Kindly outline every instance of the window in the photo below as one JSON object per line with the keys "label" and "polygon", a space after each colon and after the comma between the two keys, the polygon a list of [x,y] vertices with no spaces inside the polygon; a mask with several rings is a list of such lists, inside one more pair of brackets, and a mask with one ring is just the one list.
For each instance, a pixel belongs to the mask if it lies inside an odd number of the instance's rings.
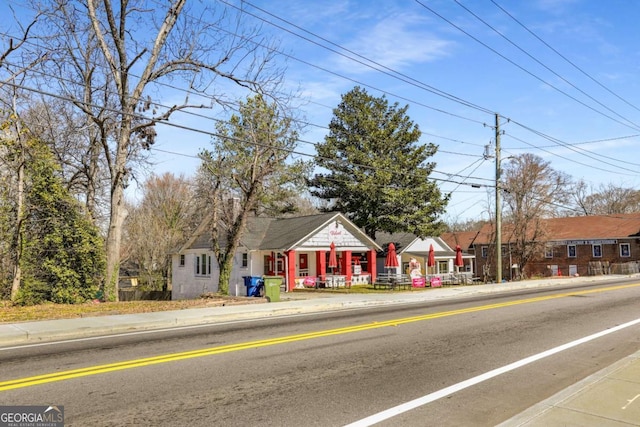
{"label": "window", "polygon": [[242,253],[242,257],[241,266],[244,268],[248,267],[248,254],[246,253]]}
{"label": "window", "polygon": [[481,246],[481,254],[482,258],[487,258],[488,256],[488,248],[487,246],[483,246],[482,248]]}
{"label": "window", "polygon": [[592,244],[592,253],[594,258],[598,258],[602,257],[602,245],[598,244],[594,244],[593,246]]}
{"label": "window", "polygon": [[184,267],[185,265],[185,256],[184,254],[180,254],[179,265],[180,267]]}
{"label": "window", "polygon": [[546,245],[545,248],[545,252],[544,254],[545,258],[553,258],[554,254],[552,245]]}
{"label": "window", "polygon": [[570,258],[576,258],[576,245],[567,245],[567,256]]}
{"label": "window", "polygon": [[360,262],[361,270],[363,273],[369,271],[368,264],[368,257],[367,253],[360,253]]}
{"label": "window", "polygon": [[401,272],[405,273],[410,271],[410,263],[408,262],[402,262],[402,265]]}
{"label": "window", "polygon": [[622,243],[621,245],[620,243],[620,257],[630,257],[630,244],[626,243]]}
{"label": "window", "polygon": [[449,273],[448,264],[449,264],[448,261],[438,261],[438,273],[441,274],[445,274]]}
{"label": "window", "polygon": [[204,254],[195,257],[195,276],[209,276],[211,273],[211,257]]}
{"label": "window", "polygon": [[272,274],[271,270],[272,262],[273,262],[271,256],[267,255],[264,255],[263,260],[263,274],[266,275],[270,275]]}

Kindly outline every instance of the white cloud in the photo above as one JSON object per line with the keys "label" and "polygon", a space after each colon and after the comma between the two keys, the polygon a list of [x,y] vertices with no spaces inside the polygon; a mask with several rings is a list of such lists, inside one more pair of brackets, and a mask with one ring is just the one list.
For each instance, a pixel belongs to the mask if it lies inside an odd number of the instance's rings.
{"label": "white cloud", "polygon": [[[453,43],[437,37],[429,32],[426,28],[428,24],[426,20],[414,15],[404,14],[393,14],[375,23],[372,27],[359,30],[354,39],[343,43],[346,48],[386,67],[396,70],[400,70],[410,64],[430,62],[449,54]],[[356,63],[343,57],[337,57],[337,66],[343,71],[362,73],[370,71],[372,69]]]}
{"label": "white cloud", "polygon": [[564,12],[569,7],[571,7],[580,2],[580,0],[539,0],[535,3],[539,9],[551,13],[560,14]]}

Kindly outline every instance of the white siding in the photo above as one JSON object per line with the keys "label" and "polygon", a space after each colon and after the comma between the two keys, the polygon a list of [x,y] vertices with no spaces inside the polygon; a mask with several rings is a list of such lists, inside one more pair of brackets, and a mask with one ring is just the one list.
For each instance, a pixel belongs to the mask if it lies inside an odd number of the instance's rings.
{"label": "white siding", "polygon": [[339,224],[337,228],[334,221],[327,226],[297,248],[298,251],[304,251],[309,249],[316,250],[319,248],[326,248],[327,251],[331,242],[334,242],[338,251],[343,251],[348,250],[360,252],[368,251],[369,248],[340,224]]}
{"label": "white siding", "polygon": [[246,296],[246,288],[244,285],[244,276],[250,276],[251,256],[250,252],[248,255],[248,267],[242,267],[242,251],[240,251],[235,254],[233,264],[229,286],[229,294],[235,296]]}
{"label": "white siding", "polygon": [[[217,292],[218,274],[217,264],[211,252],[207,252],[194,250],[194,251],[185,252],[185,261],[184,266],[180,266],[180,255],[173,255],[172,260],[172,266],[173,270],[172,277],[172,299],[174,300],[198,298],[200,295],[211,292]],[[211,274],[202,276],[195,274],[196,257],[200,257],[204,253],[212,257],[211,262]]]}
{"label": "white siding", "polygon": [[[180,255],[173,255],[172,260],[172,300],[189,299],[194,299],[205,293],[214,293],[218,291],[218,283],[219,271],[217,263],[212,252],[206,252],[195,250],[184,253],[186,265],[180,266]],[[262,276],[264,262],[261,253],[248,253],[248,267],[242,267],[242,251],[239,251],[234,257],[233,265],[229,287],[229,294],[235,296],[246,296],[246,288],[244,285],[244,276],[249,276],[253,275]],[[199,276],[195,274],[196,257],[200,256],[204,253],[211,257],[211,274],[206,276]]]}
{"label": "white siding", "polygon": [[435,252],[449,251],[453,250],[447,246],[442,240],[439,239],[427,238],[424,239],[417,239],[415,240],[405,248],[404,247],[403,252],[418,253],[429,252],[430,246],[432,244]]}

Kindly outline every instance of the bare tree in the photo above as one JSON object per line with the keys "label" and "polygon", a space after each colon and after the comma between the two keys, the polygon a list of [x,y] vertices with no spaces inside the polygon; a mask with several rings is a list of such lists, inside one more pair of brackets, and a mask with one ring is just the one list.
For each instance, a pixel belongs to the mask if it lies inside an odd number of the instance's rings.
{"label": "bare tree", "polygon": [[[11,287],[10,296],[13,301],[19,292],[22,278],[21,262],[23,251],[22,232],[25,219],[25,170],[28,157],[28,146],[32,137],[27,133],[23,131],[22,124],[14,113],[1,126],[4,133],[0,139],[2,147],[2,167],[5,173],[3,181],[8,187],[14,190],[4,194],[12,194],[11,201],[7,201],[12,224],[9,228],[11,242],[9,251],[11,259]],[[17,96],[13,95],[14,104],[11,111],[16,111],[15,104]]]}
{"label": "bare tree", "polygon": [[[37,49],[28,50],[24,48],[32,37],[32,31],[40,19],[40,12],[31,18],[26,25],[22,25],[14,12],[14,22],[18,25],[20,32],[16,37],[4,34],[0,35],[0,65],[0,88],[4,88],[4,86],[13,81],[43,59],[43,55],[37,53]],[[22,55],[16,63],[11,60],[22,51],[27,51],[29,54]],[[12,6],[8,7],[12,10]]]}
{"label": "bare tree", "polygon": [[[47,15],[48,28],[39,36],[47,47],[49,61],[42,64],[39,81],[45,89],[57,85],[59,98],[43,100],[48,109],[60,113],[64,120],[60,130],[56,130],[58,138],[52,139],[52,146],[67,174],[69,186],[84,199],[86,208],[96,224],[108,231],[112,215],[111,205],[114,195],[114,173],[120,116],[118,93],[113,76],[102,50],[89,13],[89,5],[86,0],[80,1],[49,0],[42,13]],[[135,162],[143,148],[135,138],[127,154],[127,168],[129,172],[138,166]],[[120,185],[126,186],[133,173],[129,173]],[[44,7],[39,3],[33,7]],[[128,7],[129,1],[121,6]]]}
{"label": "bare tree", "polygon": [[69,192],[84,204],[86,210],[95,225],[105,224],[108,202],[109,179],[105,162],[100,150],[99,140],[95,137],[98,133],[90,130],[86,123],[86,115],[74,108],[72,104],[58,99],[44,99],[39,103],[35,103],[22,117],[34,134],[38,135],[41,140],[49,146],[61,168],[62,178]]}
{"label": "bare tree", "polygon": [[503,239],[512,242],[512,256],[519,266],[520,272],[525,273],[525,267],[531,259],[542,251],[546,240],[546,232],[543,219],[556,216],[564,206],[563,202],[569,200],[570,177],[564,173],[553,169],[548,162],[533,154],[527,153],[511,158],[507,164],[503,173],[503,183],[505,208],[504,222],[509,223],[511,228],[507,235],[503,235]]}
{"label": "bare tree", "polygon": [[584,180],[579,180],[574,187],[573,194],[576,205],[584,215],[607,215],[631,213],[640,211],[640,191],[632,188],[626,188],[610,184],[602,184],[596,189],[588,186]]}
{"label": "bare tree", "polygon": [[479,219],[460,219],[460,217],[455,217],[451,216],[446,220],[448,232],[459,232],[476,231],[480,229],[484,224],[491,221]]}
{"label": "bare tree", "polygon": [[297,142],[297,132],[291,119],[280,113],[275,104],[268,104],[262,96],[257,95],[240,104],[240,114],[233,116],[228,124],[220,124],[217,130],[218,136],[214,142],[214,149],[201,152],[203,175],[208,179],[212,205],[211,232],[214,255],[219,265],[219,291],[224,294],[228,293],[233,260],[249,216],[265,214],[272,217],[293,212],[310,164],[300,161],[290,161]]}
{"label": "bare tree", "polygon": [[[16,19],[21,34],[16,38],[9,36],[0,37],[1,44],[0,49],[0,98],[4,104],[5,117],[2,117],[0,127],[3,133],[0,137],[2,147],[0,154],[1,161],[0,170],[4,187],[3,195],[10,198],[3,200],[3,213],[9,216],[10,220],[3,224],[3,241],[10,241],[10,245],[4,247],[2,265],[3,272],[10,271],[11,288],[10,295],[13,300],[20,289],[22,274],[20,263],[22,256],[22,230],[24,219],[24,202],[25,170],[27,158],[27,145],[32,136],[23,131],[21,121],[19,117],[20,102],[23,98],[21,87],[25,78],[25,74],[44,58],[36,49],[30,50],[24,49],[30,39],[32,30],[37,23],[41,15],[37,14],[24,26]],[[19,58],[14,62],[13,57]],[[10,238],[5,240],[10,234]]]}
{"label": "bare tree", "polygon": [[[87,156],[90,161],[96,160],[95,148],[99,147],[109,172],[109,217],[106,235],[107,263],[105,294],[108,298],[117,299],[117,284],[123,223],[126,216],[124,191],[130,179],[135,179],[133,159],[155,142],[157,124],[167,122],[176,111],[192,108],[207,108],[227,101],[219,80],[232,83],[242,90],[274,94],[282,73],[273,62],[276,50],[272,44],[261,35],[261,29],[245,25],[240,17],[233,17],[224,6],[217,10],[206,4],[189,3],[185,0],[172,0],[151,5],[145,0],[124,0],[115,4],[108,0],[86,0],[66,1],[50,0],[53,21],[57,23],[56,34],[66,31],[67,36],[57,52],[61,55],[57,63],[62,70],[74,68],[77,77],[70,81],[59,80],[64,92],[87,116],[86,125],[90,130]],[[159,104],[160,93],[169,91],[164,84],[175,85],[176,81],[184,82],[189,93],[182,103],[166,106]],[[199,98],[200,102],[190,102],[190,96]]]}
{"label": "bare tree", "polygon": [[198,224],[198,216],[191,181],[183,176],[177,177],[170,173],[166,173],[160,176],[151,176],[144,184],[142,201],[136,206],[132,206],[128,217],[125,222],[124,241],[130,259],[140,272],[149,278],[148,282],[153,282],[153,278],[162,278],[164,288],[170,275],[170,253],[193,232]]}

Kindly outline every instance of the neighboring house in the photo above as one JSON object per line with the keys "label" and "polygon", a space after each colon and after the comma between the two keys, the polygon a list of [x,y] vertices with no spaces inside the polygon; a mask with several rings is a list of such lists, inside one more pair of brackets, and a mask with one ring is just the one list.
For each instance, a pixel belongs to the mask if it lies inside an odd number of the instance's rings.
{"label": "neighboring house", "polygon": [[[379,254],[377,260],[377,272],[385,271],[384,266],[386,255],[386,251],[389,243],[394,243],[400,268],[400,273],[408,274],[412,258],[420,264],[420,271],[422,275],[443,275],[456,272],[473,272],[474,256],[466,251],[462,246],[464,266],[458,269],[454,265],[454,261],[456,256],[455,245],[452,247],[441,237],[429,237],[422,239],[411,233],[376,233],[376,242],[386,250]],[[428,259],[431,246],[433,246],[435,261],[435,265],[431,267],[428,266]]]}
{"label": "neighboring house", "polygon": [[475,273],[476,269],[476,265],[475,261],[476,255],[472,244],[479,232],[477,231],[460,231],[443,233],[440,237],[450,248],[455,249],[457,245],[461,247],[464,262],[464,266],[461,270]]}
{"label": "neighboring house", "polygon": [[[524,277],[542,276],[565,276],[607,274],[613,264],[619,265],[628,264],[636,269],[640,258],[640,213],[597,216],[587,216],[543,219],[545,241],[540,243],[541,249],[525,267]],[[476,274],[481,275],[483,271],[488,271],[491,277],[496,277],[492,265],[495,258],[495,236],[493,224],[486,224],[478,233],[472,244],[476,257]],[[507,280],[514,278],[520,273],[514,246],[515,238],[511,224],[505,224],[502,228],[503,277]]]}
{"label": "neighboring house", "polygon": [[[230,295],[246,295],[244,276],[281,276],[286,290],[338,279],[352,283],[371,283],[376,277],[376,254],[381,248],[361,230],[340,213],[326,213],[324,214],[286,218],[273,218],[253,217],[249,218],[234,260],[229,291]],[[196,298],[202,294],[218,291],[218,265],[213,255],[209,228],[204,222],[196,232],[172,257],[172,299],[183,299]],[[330,243],[334,243],[338,267],[329,268]]]}

